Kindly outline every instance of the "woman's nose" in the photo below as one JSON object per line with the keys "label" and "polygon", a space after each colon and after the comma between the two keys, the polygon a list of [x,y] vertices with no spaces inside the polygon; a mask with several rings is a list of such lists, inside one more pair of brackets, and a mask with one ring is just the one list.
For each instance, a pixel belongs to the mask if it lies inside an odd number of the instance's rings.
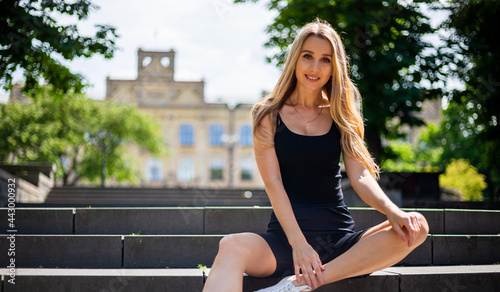
{"label": "woman's nose", "polygon": [[314,60],[311,62],[310,69],[311,71],[316,72],[319,70],[319,62],[318,60]]}

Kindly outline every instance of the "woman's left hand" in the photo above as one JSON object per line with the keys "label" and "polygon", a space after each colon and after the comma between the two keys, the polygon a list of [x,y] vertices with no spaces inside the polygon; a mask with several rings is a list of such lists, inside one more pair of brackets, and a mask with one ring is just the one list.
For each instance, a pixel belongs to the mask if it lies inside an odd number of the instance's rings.
{"label": "woman's left hand", "polygon": [[422,227],[420,222],[416,214],[412,212],[405,212],[397,208],[387,213],[387,217],[390,223],[394,230],[403,240],[408,242],[408,247],[412,247],[416,237]]}

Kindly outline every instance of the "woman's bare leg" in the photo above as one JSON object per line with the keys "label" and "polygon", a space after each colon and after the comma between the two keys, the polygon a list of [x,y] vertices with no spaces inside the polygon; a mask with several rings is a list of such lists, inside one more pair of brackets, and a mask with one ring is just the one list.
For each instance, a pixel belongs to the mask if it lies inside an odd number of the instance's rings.
{"label": "woman's bare leg", "polygon": [[[421,224],[421,229],[416,238],[412,247],[408,247],[408,243],[400,238],[392,228],[388,221],[374,227],[367,231],[355,245],[343,254],[325,265],[325,269],[323,272],[324,284],[335,282],[343,279],[368,274],[393,265],[405,258],[409,253],[426,240],[429,228],[425,219],[421,214],[417,214]],[[296,284],[304,286],[305,282],[302,277],[301,282]]]}
{"label": "woman's bare leg", "polygon": [[226,236],[222,238],[219,244],[219,250],[204,287],[203,291],[208,292],[216,291],[219,292],[228,291],[233,292],[238,291],[242,291],[243,285],[243,272],[252,276],[259,277],[264,277],[269,276],[276,270],[276,260],[272,251],[266,241],[259,235],[252,233],[240,233]]}

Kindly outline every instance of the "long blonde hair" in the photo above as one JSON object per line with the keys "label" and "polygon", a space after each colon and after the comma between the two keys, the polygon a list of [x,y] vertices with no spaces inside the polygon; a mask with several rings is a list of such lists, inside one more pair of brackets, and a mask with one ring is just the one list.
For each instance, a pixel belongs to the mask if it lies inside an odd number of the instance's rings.
{"label": "long blonde hair", "polygon": [[[276,118],[278,111],[286,102],[296,87],[297,81],[295,74],[295,67],[304,42],[310,36],[320,37],[330,42],[333,50],[332,61],[333,72],[331,79],[323,86],[323,94],[328,97],[330,104],[330,113],[341,133],[341,142],[342,150],[348,155],[353,157],[364,165],[374,178],[379,176],[379,168],[367,149],[364,142],[364,125],[361,111],[357,108],[356,103],[361,104],[361,97],[357,88],[350,78],[348,59],[339,34],[325,21],[317,19],[305,25],[292,44],[291,48],[287,54],[283,71],[275,87],[269,96],[255,104],[252,111],[253,123],[253,134],[260,143],[269,144],[270,138],[274,136],[276,127]],[[261,120],[270,114],[273,133],[265,133],[260,126]]]}

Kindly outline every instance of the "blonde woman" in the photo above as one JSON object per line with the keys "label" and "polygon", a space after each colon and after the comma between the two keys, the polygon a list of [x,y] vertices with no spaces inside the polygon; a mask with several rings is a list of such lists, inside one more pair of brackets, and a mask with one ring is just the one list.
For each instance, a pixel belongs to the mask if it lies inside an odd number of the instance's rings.
{"label": "blonde woman", "polygon": [[[286,277],[276,285],[259,291],[311,291],[319,286],[352,277],[364,275],[396,264],[427,239],[428,225],[422,214],[403,212],[388,199],[375,180],[378,175],[378,168],[363,142],[364,128],[362,116],[356,106],[356,101],[360,98],[358,90],[349,77],[348,60],[339,35],[327,22],[317,20],[304,26],[288,52],[283,72],[271,95],[255,105],[253,115],[254,150],[257,164],[273,209],[267,232],[262,234],[244,233],[225,236],[220,242],[219,250],[203,291],[242,291],[242,273],[257,277]],[[340,182],[341,178],[340,163],[341,154],[353,188],[366,203],[386,215],[388,220],[381,224],[362,231],[354,231],[354,223],[344,203]]]}

